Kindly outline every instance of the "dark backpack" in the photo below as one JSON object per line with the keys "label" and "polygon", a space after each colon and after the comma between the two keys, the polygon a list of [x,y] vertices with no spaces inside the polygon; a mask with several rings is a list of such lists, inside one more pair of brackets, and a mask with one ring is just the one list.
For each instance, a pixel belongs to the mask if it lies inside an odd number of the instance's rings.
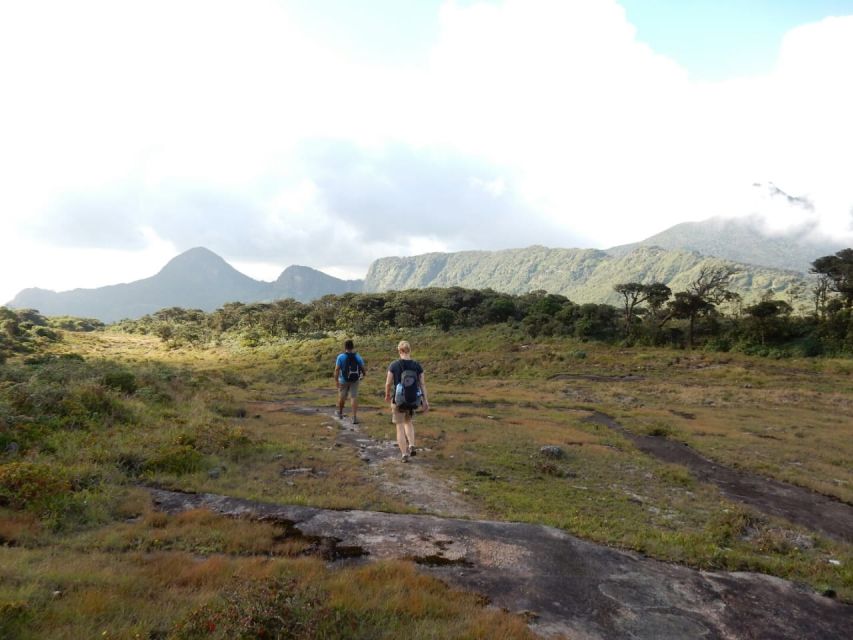
{"label": "dark backpack", "polygon": [[397,385],[395,391],[394,403],[399,409],[408,410],[415,410],[419,408],[421,404],[421,393],[419,385],[418,374],[416,370],[412,368],[406,368],[406,360],[400,360],[400,365],[402,370],[400,376],[400,381]]}
{"label": "dark backpack", "polygon": [[344,380],[348,382],[356,382],[362,377],[364,369],[357,359],[354,353],[346,353],[346,362],[343,374]]}

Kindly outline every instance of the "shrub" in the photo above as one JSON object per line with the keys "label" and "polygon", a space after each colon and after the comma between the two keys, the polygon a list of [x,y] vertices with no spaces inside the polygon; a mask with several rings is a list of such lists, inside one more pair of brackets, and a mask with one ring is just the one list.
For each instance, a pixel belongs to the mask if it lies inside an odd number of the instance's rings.
{"label": "shrub", "polygon": [[212,408],[214,412],[223,417],[230,418],[244,418],[248,415],[245,407],[240,406],[228,403],[223,403],[214,405]]}
{"label": "shrub", "polygon": [[268,582],[250,582],[233,587],[215,600],[196,609],[175,625],[169,637],[172,640],[251,638],[286,638],[296,640],[322,637],[332,639],[349,637],[347,629],[353,627],[352,615],[329,607],[319,591],[300,588],[292,581],[278,579]]}
{"label": "shrub", "polygon": [[13,462],[0,466],[0,505],[5,505],[17,509],[21,509],[40,504],[53,497],[70,490],[71,486],[66,477],[54,467],[43,464],[27,462]]}
{"label": "shrub", "polygon": [[26,602],[22,601],[0,601],[0,637],[5,638],[11,638],[18,637],[32,617],[32,612]]}
{"label": "shrub", "polygon": [[131,372],[124,370],[111,371],[105,374],[102,379],[102,384],[107,387],[127,394],[133,394],[137,388],[137,384],[135,376]]}
{"label": "shrub", "polygon": [[154,457],[149,460],[145,466],[147,470],[164,472],[179,475],[196,472],[205,468],[205,460],[204,455],[189,445],[183,444],[173,444],[161,448]]}
{"label": "shrub", "polygon": [[449,331],[450,328],[454,323],[456,319],[456,315],[452,310],[445,308],[440,308],[432,311],[428,316],[431,323],[444,331]]}
{"label": "shrub", "polygon": [[142,473],[146,466],[146,462],[143,456],[135,452],[129,452],[125,451],[119,453],[116,457],[115,461],[117,468],[130,477],[137,477]]}
{"label": "shrub", "polygon": [[813,335],[809,335],[796,343],[794,347],[796,352],[803,357],[814,357],[822,355],[824,351],[823,345],[819,339]]}

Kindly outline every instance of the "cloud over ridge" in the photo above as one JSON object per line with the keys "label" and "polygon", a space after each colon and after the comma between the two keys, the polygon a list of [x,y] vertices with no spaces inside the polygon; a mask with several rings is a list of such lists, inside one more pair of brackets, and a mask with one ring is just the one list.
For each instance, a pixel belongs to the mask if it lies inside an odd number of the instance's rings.
{"label": "cloud over ridge", "polygon": [[[315,39],[282,4],[272,0],[164,2],[141,3],[92,0],[69,3],[38,0],[0,8],[0,74],[12,97],[0,109],[0,171],[9,186],[0,198],[7,236],[68,249],[125,249],[143,254],[150,247],[182,249],[202,244],[230,258],[251,263],[301,263],[356,273],[381,254],[541,244],[602,247],[640,239],[679,222],[717,216],[759,215],[775,230],[810,221],[823,235],[852,238],[853,149],[853,16],[827,19],[793,29],[784,37],[773,73],[713,83],[694,82],[687,70],[641,41],[622,7],[613,0],[513,0],[441,4],[436,37],[422,63],[385,64],[353,58],[332,42]],[[769,183],[812,204],[795,212],[755,193],[754,182]]]}

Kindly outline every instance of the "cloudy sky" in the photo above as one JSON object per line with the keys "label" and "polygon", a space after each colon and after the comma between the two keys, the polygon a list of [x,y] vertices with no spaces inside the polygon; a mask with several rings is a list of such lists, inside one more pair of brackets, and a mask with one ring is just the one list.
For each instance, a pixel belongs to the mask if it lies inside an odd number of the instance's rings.
{"label": "cloudy sky", "polygon": [[[194,246],[207,246],[253,277],[272,281],[289,264],[304,264],[344,277],[363,277],[371,260],[386,255],[541,245],[603,248],[644,238],[682,221],[759,214],[771,230],[809,223],[833,238],[853,238],[853,0],[363,0],[31,0],[0,5],[0,303],[29,285],[58,290],[130,281],[154,274],[169,258]],[[810,207],[790,207],[769,185],[808,199]]]}

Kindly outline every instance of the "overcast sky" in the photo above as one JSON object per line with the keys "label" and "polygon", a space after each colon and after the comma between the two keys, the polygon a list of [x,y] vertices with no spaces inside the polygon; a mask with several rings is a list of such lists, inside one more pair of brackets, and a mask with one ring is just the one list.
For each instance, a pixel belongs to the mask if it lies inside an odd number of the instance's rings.
{"label": "overcast sky", "polygon": [[[771,230],[811,222],[832,238],[853,238],[853,0],[496,0],[476,2],[465,0],[138,0],[31,0],[0,5],[0,303],[30,285],[57,290],[125,282],[153,275],[170,257],[195,246],[208,247],[251,276],[272,281],[288,264],[305,264],[342,277],[363,277],[371,260],[382,256],[531,245],[603,248],[642,239],[680,222],[718,216],[762,215]],[[793,206],[769,185],[805,199]]]}

